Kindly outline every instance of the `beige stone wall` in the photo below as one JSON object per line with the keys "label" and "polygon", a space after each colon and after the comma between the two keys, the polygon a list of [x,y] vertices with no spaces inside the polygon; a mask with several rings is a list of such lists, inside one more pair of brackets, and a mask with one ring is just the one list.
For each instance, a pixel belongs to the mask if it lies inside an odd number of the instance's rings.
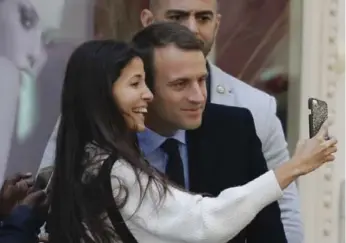
{"label": "beige stone wall", "polygon": [[344,220],[344,190],[343,183],[345,179],[345,74],[344,32],[345,26],[345,0],[291,0],[290,33],[290,66],[289,71],[290,75],[289,106],[289,125],[288,134],[290,147],[292,151],[297,139],[308,137],[308,111],[307,102],[309,97],[315,97],[327,101],[331,120],[330,133],[339,139],[339,149],[336,161],[326,165],[309,175],[301,178],[298,184],[300,193],[305,235],[305,243],[343,243],[345,231]]}

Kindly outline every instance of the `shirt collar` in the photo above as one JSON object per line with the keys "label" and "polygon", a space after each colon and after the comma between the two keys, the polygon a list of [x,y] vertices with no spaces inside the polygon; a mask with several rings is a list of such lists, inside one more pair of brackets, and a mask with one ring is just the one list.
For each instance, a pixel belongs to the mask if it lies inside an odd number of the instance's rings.
{"label": "shirt collar", "polygon": [[146,156],[154,151],[161,146],[164,141],[168,138],[173,138],[183,144],[186,144],[185,134],[185,130],[178,130],[174,135],[170,137],[166,137],[162,136],[155,132],[147,128],[143,132],[137,133],[138,141],[140,147],[145,156]]}

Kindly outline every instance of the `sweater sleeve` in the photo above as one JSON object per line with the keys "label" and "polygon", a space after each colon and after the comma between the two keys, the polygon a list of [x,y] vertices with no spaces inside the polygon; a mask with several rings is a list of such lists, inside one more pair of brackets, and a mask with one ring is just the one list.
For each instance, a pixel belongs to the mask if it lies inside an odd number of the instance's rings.
{"label": "sweater sleeve", "polygon": [[[118,160],[113,166],[111,174],[111,182],[114,195],[121,197],[122,192],[119,188],[119,181],[128,188],[128,197],[125,206],[120,210],[123,217],[127,224],[133,226],[140,231],[144,231],[156,236],[178,242],[197,242],[195,243],[225,242],[231,239],[239,233],[255,217],[257,213],[267,205],[279,199],[282,195],[282,191],[278,183],[274,172],[270,171],[254,180],[242,186],[230,188],[223,191],[216,197],[204,197],[200,195],[195,195],[170,186],[169,191],[161,203],[159,201],[159,188],[155,183],[151,183],[147,192],[142,199],[140,194],[140,187],[132,167],[122,160]],[[146,185],[148,178],[145,174],[141,173],[140,176],[142,185]],[[142,200],[139,208],[137,207]]]}

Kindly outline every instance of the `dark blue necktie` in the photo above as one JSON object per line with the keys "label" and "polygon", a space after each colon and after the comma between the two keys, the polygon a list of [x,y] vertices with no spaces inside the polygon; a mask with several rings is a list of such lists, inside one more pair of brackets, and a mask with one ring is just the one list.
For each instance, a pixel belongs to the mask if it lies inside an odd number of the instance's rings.
{"label": "dark blue necktie", "polygon": [[174,139],[170,138],[169,137],[161,146],[161,147],[168,157],[168,160],[166,168],[166,174],[171,181],[182,187],[185,187],[185,183],[184,172],[183,163],[180,154],[179,150],[178,141]]}

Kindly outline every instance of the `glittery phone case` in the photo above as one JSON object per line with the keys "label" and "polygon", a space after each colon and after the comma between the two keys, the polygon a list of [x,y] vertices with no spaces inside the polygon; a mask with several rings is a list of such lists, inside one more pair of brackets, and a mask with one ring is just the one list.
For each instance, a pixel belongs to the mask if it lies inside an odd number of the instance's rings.
{"label": "glittery phone case", "polygon": [[309,108],[311,112],[309,115],[309,128],[310,138],[314,137],[318,132],[325,121],[327,120],[328,116],[328,106],[326,102],[315,98],[309,98],[308,103],[308,108]]}

